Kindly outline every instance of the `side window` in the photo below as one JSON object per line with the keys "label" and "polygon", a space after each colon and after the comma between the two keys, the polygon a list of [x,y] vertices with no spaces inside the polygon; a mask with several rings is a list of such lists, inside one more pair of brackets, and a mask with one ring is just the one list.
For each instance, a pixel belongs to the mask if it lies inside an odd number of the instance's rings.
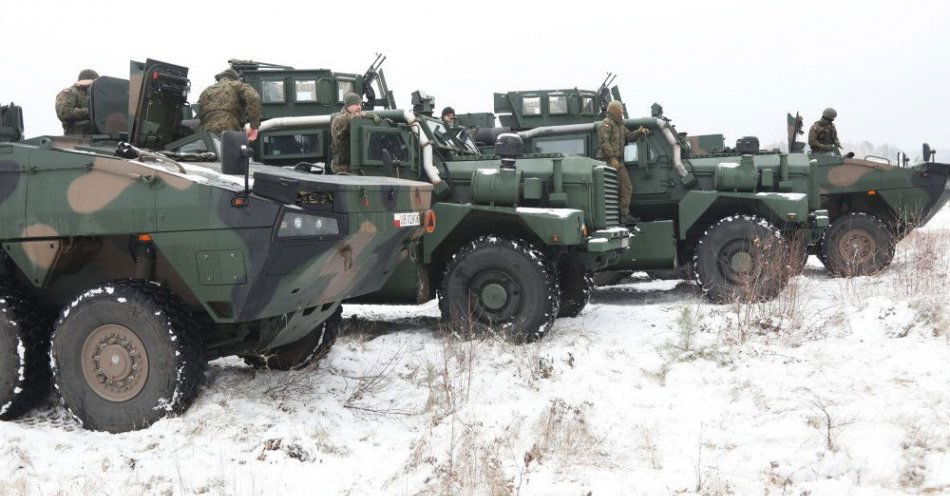
{"label": "side window", "polygon": [[283,103],[286,101],[284,80],[262,80],[262,103]]}
{"label": "side window", "polygon": [[375,161],[383,161],[383,151],[387,150],[393,159],[406,163],[410,159],[409,149],[403,138],[402,134],[394,132],[373,131],[369,134],[367,159]]}
{"label": "side window", "polygon": [[568,114],[568,103],[566,95],[549,95],[549,114]]}
{"label": "side window", "polygon": [[347,93],[351,92],[355,92],[355,82],[351,80],[337,80],[337,96],[338,102],[343,102],[344,97]]}
{"label": "side window", "polygon": [[582,108],[581,112],[584,114],[595,114],[594,107],[594,98],[592,97],[586,96],[582,98]]}
{"label": "side window", "polygon": [[297,80],[295,83],[295,101],[300,102],[317,102],[316,80]]}
{"label": "side window", "polygon": [[569,138],[552,140],[536,141],[535,146],[538,153],[561,153],[567,156],[586,156],[585,142],[584,138],[578,137],[576,138]]}
{"label": "side window", "polygon": [[[638,142],[636,142],[627,144],[624,148],[624,162],[632,162],[634,163],[638,162],[639,156]],[[648,159],[651,163],[657,160],[657,154],[653,147],[647,142],[647,145],[649,153]]]}
{"label": "side window", "polygon": [[522,100],[522,113],[525,115],[541,115],[541,96],[525,96]]}
{"label": "side window", "polygon": [[280,135],[265,135],[262,141],[263,155],[267,156],[300,155],[304,154],[309,155],[317,154],[321,151],[320,142],[320,138],[318,134],[310,134],[296,133],[298,134]]}

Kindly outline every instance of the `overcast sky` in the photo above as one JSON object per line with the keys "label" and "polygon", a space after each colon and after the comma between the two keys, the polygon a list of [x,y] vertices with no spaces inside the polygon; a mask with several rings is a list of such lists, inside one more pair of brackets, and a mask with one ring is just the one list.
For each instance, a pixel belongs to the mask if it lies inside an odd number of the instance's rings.
{"label": "overcast sky", "polygon": [[633,115],[647,115],[652,102],[660,102],[679,129],[694,134],[723,132],[729,142],[742,135],[758,135],[763,144],[784,140],[785,112],[801,111],[808,126],[827,105],[838,109],[837,126],[843,142],[867,141],[894,144],[916,155],[922,141],[930,141],[950,161],[950,41],[950,1],[696,1],[528,3],[482,1],[338,2],[292,1],[241,2],[117,1],[56,2],[4,0],[0,25],[6,48],[1,50],[5,77],[0,78],[0,102],[24,105],[27,136],[63,132],[54,112],[55,93],[73,82],[81,68],[92,67],[104,75],[128,78],[128,60],[157,59],[190,67],[193,100],[230,58],[248,58],[307,68],[321,67],[361,73],[379,51],[389,56],[383,68],[399,105],[408,108],[411,90],[422,89],[436,97],[437,108],[450,104],[459,112],[491,111],[493,91],[568,87],[595,88],[607,71],[616,72],[623,97]]}

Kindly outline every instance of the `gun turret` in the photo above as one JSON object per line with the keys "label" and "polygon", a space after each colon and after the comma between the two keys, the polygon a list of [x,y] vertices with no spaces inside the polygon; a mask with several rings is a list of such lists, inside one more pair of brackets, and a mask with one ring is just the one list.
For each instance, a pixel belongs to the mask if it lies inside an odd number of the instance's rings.
{"label": "gun turret", "polygon": [[788,112],[787,117],[788,145],[790,154],[791,153],[804,151],[805,143],[797,141],[797,136],[804,134],[803,127],[803,119],[798,112],[794,117]]}
{"label": "gun turret", "polygon": [[[375,59],[370,65],[368,69],[364,72],[362,80],[362,94],[366,96],[366,101],[371,109],[376,98],[375,91],[372,84],[377,78],[381,77],[380,68],[383,63],[386,59],[386,56],[378,52]],[[388,95],[383,94],[382,97],[387,98]],[[381,83],[385,80],[381,79]]]}
{"label": "gun turret", "polygon": [[615,74],[608,72],[606,77],[600,85],[596,93],[600,108],[600,114],[606,114],[607,107],[612,99],[612,95],[609,87],[617,77]]}

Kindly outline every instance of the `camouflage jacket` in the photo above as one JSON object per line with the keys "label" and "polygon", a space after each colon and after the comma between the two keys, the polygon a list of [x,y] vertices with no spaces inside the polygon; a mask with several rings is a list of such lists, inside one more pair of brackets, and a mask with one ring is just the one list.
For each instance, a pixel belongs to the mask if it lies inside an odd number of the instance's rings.
{"label": "camouflage jacket", "polygon": [[252,128],[259,128],[262,112],[261,99],[256,90],[246,83],[236,80],[224,79],[207,88],[201,93],[198,103],[201,128],[212,132],[237,131],[243,129],[245,123],[249,123]]}
{"label": "camouflage jacket", "polygon": [[627,129],[622,120],[609,115],[597,124],[598,151],[597,158],[601,160],[608,161],[612,159],[617,159],[622,162],[624,153],[624,146],[630,142],[635,141],[641,137],[642,133]]}
{"label": "camouflage jacket", "polygon": [[366,113],[362,112],[353,114],[346,111],[346,109],[343,109],[333,117],[330,128],[331,134],[332,158],[332,170],[335,172],[349,172],[350,158],[350,122],[355,119],[370,118],[377,122],[381,119],[374,114]]}
{"label": "camouflage jacket", "polygon": [[88,87],[77,83],[57,93],[55,107],[57,116],[62,123],[65,135],[88,134],[93,134],[93,127],[90,117]]}
{"label": "camouflage jacket", "polygon": [[817,121],[811,126],[808,136],[808,143],[813,152],[819,152],[834,151],[841,147],[835,126],[832,122],[828,122],[823,119]]}

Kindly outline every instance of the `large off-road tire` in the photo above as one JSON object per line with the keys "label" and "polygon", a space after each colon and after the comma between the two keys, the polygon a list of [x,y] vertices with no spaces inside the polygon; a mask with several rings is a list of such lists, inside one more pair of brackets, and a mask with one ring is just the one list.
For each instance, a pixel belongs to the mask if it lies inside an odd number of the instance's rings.
{"label": "large off-road tire", "polygon": [[862,212],[853,212],[835,219],[824,234],[820,246],[821,254],[820,259],[832,274],[839,277],[854,277],[874,274],[888,267],[894,259],[896,236],[886,223],[874,215]]}
{"label": "large off-road tire", "polygon": [[787,283],[790,271],[788,263],[786,243],[779,230],[765,220],[754,216],[733,216],[722,219],[708,228],[701,237],[696,247],[693,264],[694,275],[706,296],[714,302],[723,303],[738,301],[748,302],[769,300],[778,295]]}
{"label": "large off-road tire", "polygon": [[201,374],[206,364],[201,337],[191,316],[182,301],[161,286],[141,281],[115,281],[87,290],[64,309],[54,328],[50,358],[53,367],[54,383],[66,406],[86,429],[121,432],[143,428],[168,415],[184,412],[197,396]]}
{"label": "large off-road tire", "polygon": [[594,285],[593,275],[586,267],[573,257],[563,257],[558,264],[558,274],[560,293],[559,309],[557,317],[577,317],[590,301]]}
{"label": "large off-road tire", "polygon": [[517,341],[527,342],[538,339],[549,331],[558,313],[560,293],[555,264],[540,251],[525,241],[488,236],[483,236],[463,247],[454,255],[444,270],[439,298],[443,319],[464,333],[487,328],[500,331]]}
{"label": "large off-road tire", "polygon": [[50,332],[47,320],[38,315],[36,308],[23,293],[6,283],[0,283],[0,419],[7,420],[19,417],[49,395],[51,382],[48,354]]}
{"label": "large off-road tire", "polygon": [[339,308],[326,320],[320,324],[306,336],[296,342],[281,346],[262,353],[243,355],[245,363],[259,369],[266,369],[286,371],[303,369],[325,357],[335,342],[342,327],[342,307]]}

